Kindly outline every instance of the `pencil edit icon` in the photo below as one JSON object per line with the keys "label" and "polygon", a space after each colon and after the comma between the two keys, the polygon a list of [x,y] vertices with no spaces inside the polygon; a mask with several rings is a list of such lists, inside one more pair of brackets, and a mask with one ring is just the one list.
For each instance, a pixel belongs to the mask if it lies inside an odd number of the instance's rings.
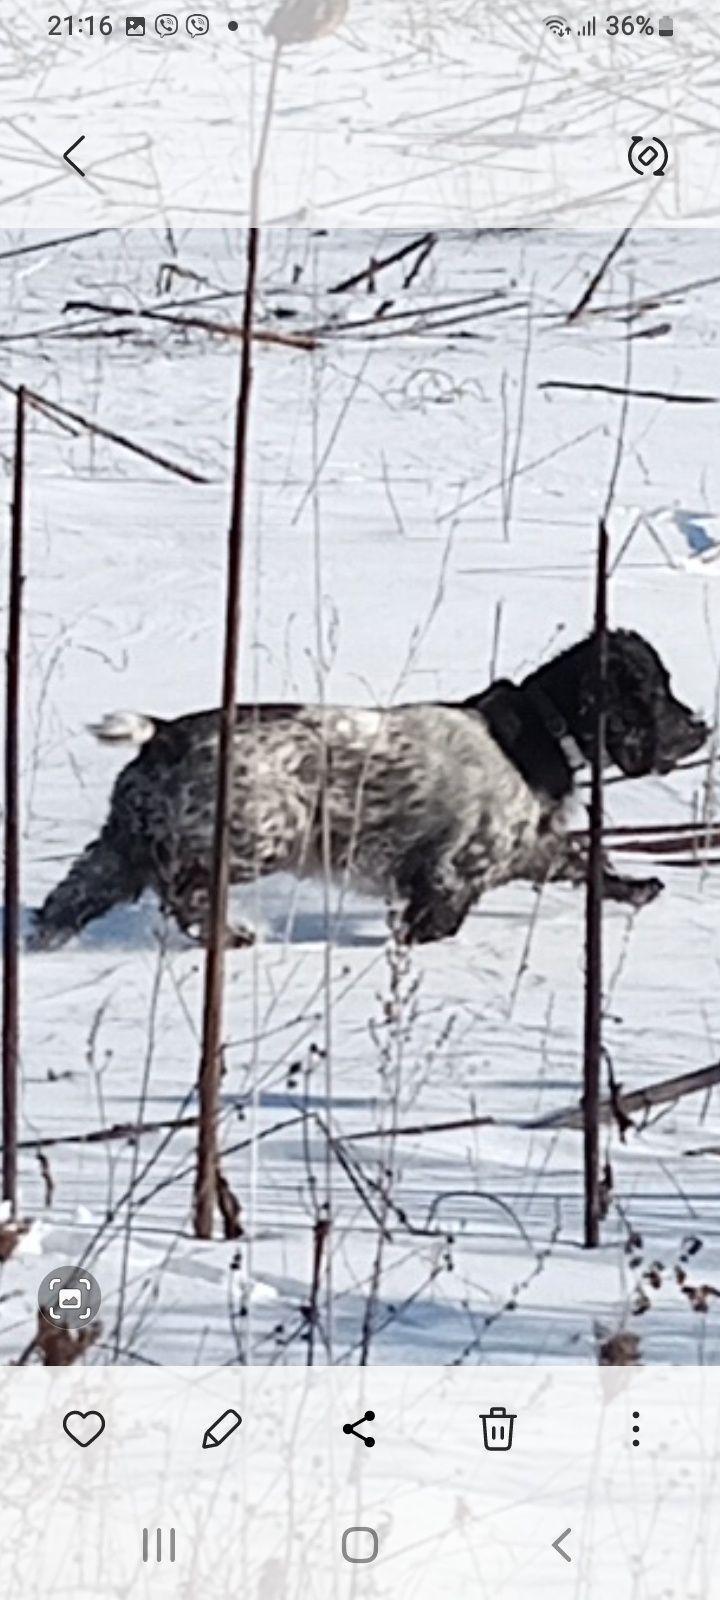
{"label": "pencil edit icon", "polygon": [[203,1450],[215,1448],[223,1444],[241,1425],[242,1419],[239,1413],[234,1408],[229,1408],[222,1413],[206,1430],[203,1436],[202,1446]]}

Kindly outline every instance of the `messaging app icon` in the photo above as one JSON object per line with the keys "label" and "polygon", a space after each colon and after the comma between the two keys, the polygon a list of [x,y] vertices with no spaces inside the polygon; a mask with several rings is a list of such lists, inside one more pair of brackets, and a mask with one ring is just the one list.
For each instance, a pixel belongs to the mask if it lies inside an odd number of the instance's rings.
{"label": "messaging app icon", "polygon": [[188,34],[192,37],[198,37],[208,33],[210,24],[207,15],[194,13],[189,16],[186,21],[186,27]]}
{"label": "messaging app icon", "polygon": [[179,25],[177,15],[164,13],[157,16],[155,20],[155,30],[158,35],[162,37],[167,37],[177,33]]}

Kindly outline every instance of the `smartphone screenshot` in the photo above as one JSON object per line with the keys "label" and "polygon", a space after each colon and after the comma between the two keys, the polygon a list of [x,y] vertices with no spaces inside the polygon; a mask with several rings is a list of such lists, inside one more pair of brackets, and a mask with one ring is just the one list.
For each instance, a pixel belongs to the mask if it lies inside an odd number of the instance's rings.
{"label": "smartphone screenshot", "polygon": [[81,1600],[333,1600],[716,1599],[720,1470],[720,418],[720,10],[502,8],[485,0],[234,0],[137,13],[110,1],[72,12],[0,0],[0,578],[3,672],[2,1197],[0,1201],[0,1592]]}

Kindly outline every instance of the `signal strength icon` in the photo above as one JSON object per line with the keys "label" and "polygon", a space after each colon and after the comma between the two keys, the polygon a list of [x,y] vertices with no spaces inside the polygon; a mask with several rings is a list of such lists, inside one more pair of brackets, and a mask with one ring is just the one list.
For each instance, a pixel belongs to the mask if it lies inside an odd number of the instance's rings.
{"label": "signal strength icon", "polygon": [[578,30],[578,36],[595,36],[597,31],[595,17],[593,17],[584,24]]}
{"label": "signal strength icon", "polygon": [[557,37],[567,36],[572,32],[566,18],[556,15],[544,18],[544,26]]}

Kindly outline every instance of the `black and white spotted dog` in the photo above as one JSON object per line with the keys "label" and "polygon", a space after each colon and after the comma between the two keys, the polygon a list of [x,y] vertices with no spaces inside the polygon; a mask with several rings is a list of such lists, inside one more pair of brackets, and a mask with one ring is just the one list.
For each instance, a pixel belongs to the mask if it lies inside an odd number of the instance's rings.
{"label": "black and white spotted dog", "polygon": [[[505,679],[460,703],[421,703],[381,709],[295,705],[238,706],[229,876],[236,885],[279,871],[305,875],[320,872],[329,860],[332,872],[400,902],[406,938],[426,942],[453,935],[483,892],[514,879],[582,881],[583,852],[565,831],[575,774],[591,752],[595,643],[590,639],[577,644],[514,685]],[[219,713],[208,710],[166,721],[128,713],[110,715],[95,731],[103,740],[128,739],[143,748],[116,778],[107,822],[38,912],[31,942],[36,948],[56,948],[116,903],[134,901],[149,887],[184,931],[202,938],[206,930],[214,813]],[[669,674],[653,647],[636,632],[614,631],[608,639],[606,757],[630,777],[669,772],[678,761],[699,749],[709,733],[703,721],[671,694]],[[652,900],[662,887],[660,880],[623,878],[606,866],[606,896],[638,906]],[[228,930],[229,943],[251,943],[250,928]]]}

